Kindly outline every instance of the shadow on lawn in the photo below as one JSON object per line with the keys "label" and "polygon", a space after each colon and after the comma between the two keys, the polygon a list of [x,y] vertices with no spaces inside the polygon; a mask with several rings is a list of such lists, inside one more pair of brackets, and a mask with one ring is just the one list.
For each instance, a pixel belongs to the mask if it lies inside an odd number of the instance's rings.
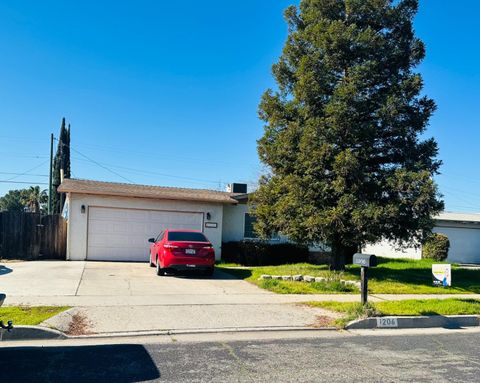
{"label": "shadow on lawn", "polygon": [[[431,269],[425,268],[417,268],[393,269],[386,267],[382,267],[380,262],[378,267],[369,269],[368,274],[370,279],[379,282],[393,282],[422,286],[432,287],[432,276]],[[460,290],[464,290],[465,292],[480,293],[480,271],[476,270],[460,269],[454,268],[452,271],[452,283],[453,287],[456,291]],[[359,278],[360,274],[360,268],[351,268],[346,271],[347,274],[353,275]],[[445,293],[448,293],[451,288],[445,288]]]}
{"label": "shadow on lawn", "polygon": [[249,278],[252,274],[252,271],[248,269],[227,268],[222,268],[221,270],[217,269],[218,272],[219,270],[222,274],[226,274],[238,279],[245,279]]}

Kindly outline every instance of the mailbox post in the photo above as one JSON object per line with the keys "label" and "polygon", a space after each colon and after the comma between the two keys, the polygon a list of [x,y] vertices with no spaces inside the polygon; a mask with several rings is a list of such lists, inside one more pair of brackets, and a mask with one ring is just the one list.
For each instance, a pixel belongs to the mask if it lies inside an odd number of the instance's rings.
{"label": "mailbox post", "polygon": [[375,255],[371,254],[366,254],[356,253],[353,257],[353,264],[361,265],[361,302],[364,306],[368,301],[368,268],[377,266],[377,259]]}

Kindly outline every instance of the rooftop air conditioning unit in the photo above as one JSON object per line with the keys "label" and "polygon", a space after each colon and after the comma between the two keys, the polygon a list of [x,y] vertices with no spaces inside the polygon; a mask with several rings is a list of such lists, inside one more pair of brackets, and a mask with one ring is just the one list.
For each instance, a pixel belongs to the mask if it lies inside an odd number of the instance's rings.
{"label": "rooftop air conditioning unit", "polygon": [[227,192],[234,193],[241,193],[246,194],[247,192],[247,184],[241,183],[232,183],[227,185]]}

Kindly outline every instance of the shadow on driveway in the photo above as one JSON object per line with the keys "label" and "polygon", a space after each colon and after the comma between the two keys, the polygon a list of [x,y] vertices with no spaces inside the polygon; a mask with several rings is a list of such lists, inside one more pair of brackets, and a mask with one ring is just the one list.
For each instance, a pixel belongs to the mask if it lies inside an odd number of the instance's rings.
{"label": "shadow on driveway", "polygon": [[130,345],[112,345],[41,347],[16,347],[0,349],[0,382],[14,383],[19,382],[50,382],[61,383],[66,382],[70,383],[79,382],[105,382],[128,383],[148,381],[160,378],[160,373],[146,349],[141,345]]}
{"label": "shadow on driveway", "polygon": [[201,279],[226,280],[230,280],[245,279],[251,275],[251,271],[242,269],[236,269],[235,272],[231,273],[220,270],[216,268],[213,276],[205,276],[198,272],[192,271],[167,271],[167,275],[164,277],[172,277],[194,279]]}

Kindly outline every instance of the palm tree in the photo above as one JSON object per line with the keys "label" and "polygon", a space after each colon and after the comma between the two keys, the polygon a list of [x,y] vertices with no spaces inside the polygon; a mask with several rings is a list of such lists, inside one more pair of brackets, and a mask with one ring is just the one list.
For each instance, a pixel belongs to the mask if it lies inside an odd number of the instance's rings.
{"label": "palm tree", "polygon": [[30,188],[23,190],[23,196],[22,200],[24,204],[29,211],[33,213],[38,213],[42,211],[48,199],[46,190],[40,190],[40,186],[31,186]]}

